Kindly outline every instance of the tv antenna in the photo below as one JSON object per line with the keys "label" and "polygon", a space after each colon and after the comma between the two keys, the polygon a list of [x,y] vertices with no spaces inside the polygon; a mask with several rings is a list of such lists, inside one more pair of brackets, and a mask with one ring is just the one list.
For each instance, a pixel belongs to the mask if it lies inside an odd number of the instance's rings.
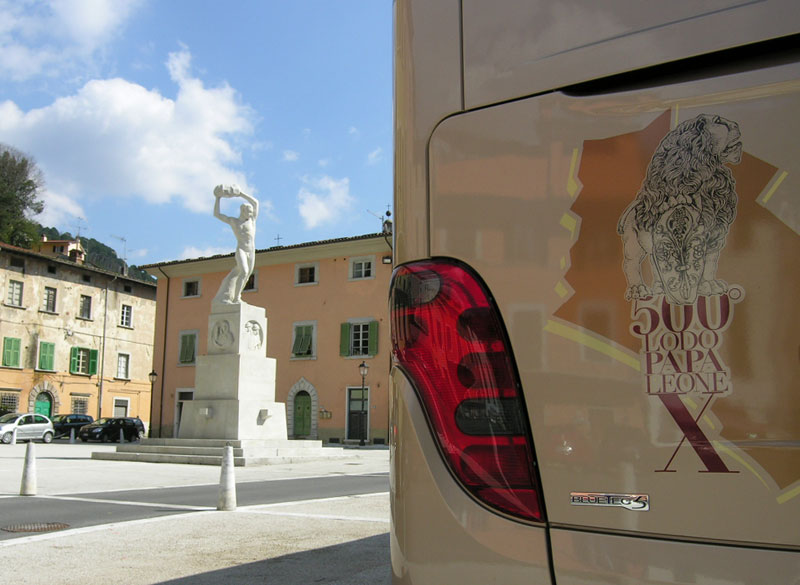
{"label": "tv antenna", "polygon": [[120,240],[123,244],[123,255],[122,259],[127,265],[127,241],[125,237],[118,236],[114,235],[110,235],[110,237]]}
{"label": "tv antenna", "polygon": [[368,214],[369,213],[381,221],[381,228],[383,232],[386,228],[386,223],[391,216],[390,205],[387,205],[387,209],[384,214],[380,214],[367,209]]}
{"label": "tv antenna", "polygon": [[74,225],[77,231],[77,235],[75,236],[75,240],[80,241],[82,227],[89,227],[84,217],[76,216]]}

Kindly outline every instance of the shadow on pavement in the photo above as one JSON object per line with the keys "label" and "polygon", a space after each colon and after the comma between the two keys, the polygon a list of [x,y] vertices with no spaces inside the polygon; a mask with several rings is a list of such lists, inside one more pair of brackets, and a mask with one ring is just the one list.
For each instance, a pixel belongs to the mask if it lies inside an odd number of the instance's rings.
{"label": "shadow on pavement", "polygon": [[161,582],[157,585],[255,585],[264,584],[287,585],[312,585],[317,583],[331,585],[389,585],[391,578],[389,543],[389,534],[387,533],[328,547],[310,550],[209,572]]}

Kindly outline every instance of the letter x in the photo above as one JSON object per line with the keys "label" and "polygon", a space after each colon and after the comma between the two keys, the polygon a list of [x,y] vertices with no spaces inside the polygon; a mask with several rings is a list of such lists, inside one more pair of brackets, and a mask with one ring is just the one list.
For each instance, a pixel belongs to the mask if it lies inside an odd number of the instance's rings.
{"label": "letter x", "polygon": [[664,469],[656,471],[668,472],[670,466],[682,444],[687,438],[709,473],[736,473],[738,472],[729,470],[697,423],[714,397],[710,396],[695,420],[679,396],[675,394],[660,394],[659,397],[681,430],[684,435]]}

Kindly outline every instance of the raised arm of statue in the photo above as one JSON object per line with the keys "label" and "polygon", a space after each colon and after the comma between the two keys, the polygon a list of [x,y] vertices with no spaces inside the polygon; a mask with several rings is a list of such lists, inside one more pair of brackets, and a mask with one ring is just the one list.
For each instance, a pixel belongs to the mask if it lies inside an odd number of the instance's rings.
{"label": "raised arm of statue", "polygon": [[[214,190],[215,199],[214,216],[231,226],[237,241],[237,248],[235,253],[236,265],[229,275],[224,279],[214,301],[225,304],[235,304],[241,302],[241,293],[253,269],[255,258],[255,224],[260,204],[256,198],[243,192],[236,186],[232,185],[228,186],[218,185]],[[220,199],[240,197],[246,201],[242,204],[239,217],[230,217],[220,212]]]}
{"label": "raised arm of statue", "polygon": [[242,192],[239,192],[239,196],[245,199],[252,206],[253,210],[253,217],[255,220],[258,216],[259,208],[259,203],[257,199],[252,196]]}
{"label": "raised arm of statue", "polygon": [[214,211],[213,213],[216,218],[229,224],[232,219],[231,217],[221,213],[220,208],[220,202],[222,194],[217,192],[218,186],[214,192],[216,198],[215,201]]}

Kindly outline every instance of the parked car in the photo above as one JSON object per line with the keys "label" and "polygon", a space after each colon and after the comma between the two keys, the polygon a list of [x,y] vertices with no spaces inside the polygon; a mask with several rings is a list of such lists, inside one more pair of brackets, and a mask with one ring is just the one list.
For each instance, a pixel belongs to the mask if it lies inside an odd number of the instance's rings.
{"label": "parked car", "polygon": [[108,442],[118,442],[120,439],[120,431],[122,431],[125,440],[130,441],[137,440],[145,436],[145,430],[143,422],[139,418],[123,417],[116,417],[114,418],[101,418],[81,428],[78,435],[81,441],[86,442],[90,440]]}
{"label": "parked car", "polygon": [[11,413],[0,416],[0,439],[3,443],[7,444],[11,443],[14,430],[16,430],[16,440],[23,441],[40,440],[45,443],[49,443],[53,440],[55,431],[52,423],[48,417],[40,414],[31,413],[25,414]]}
{"label": "parked car", "polygon": [[94,420],[92,416],[83,414],[64,414],[55,416],[52,420],[56,438],[70,435],[70,431],[74,429],[76,437],[77,436],[82,426],[92,423]]}

